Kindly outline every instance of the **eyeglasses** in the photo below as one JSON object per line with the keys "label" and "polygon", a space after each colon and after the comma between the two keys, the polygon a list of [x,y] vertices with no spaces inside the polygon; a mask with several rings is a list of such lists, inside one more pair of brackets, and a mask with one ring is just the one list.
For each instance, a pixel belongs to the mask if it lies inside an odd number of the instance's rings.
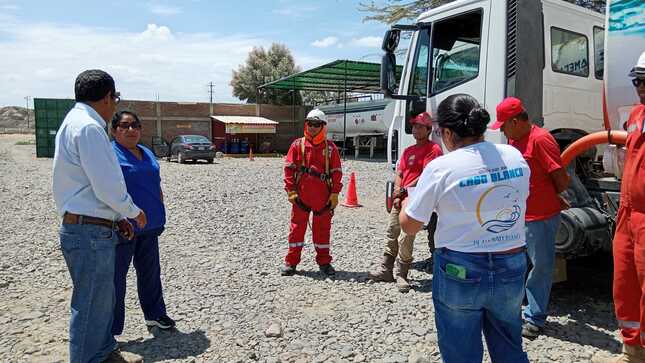
{"label": "eyeglasses", "polygon": [[309,125],[311,127],[320,127],[324,124],[322,122],[312,121],[307,121],[307,125]]}
{"label": "eyeglasses", "polygon": [[137,121],[129,123],[127,122],[121,122],[117,124],[117,127],[124,130],[127,130],[131,128],[135,130],[137,130],[141,129],[142,126],[140,122],[135,122]]}
{"label": "eyeglasses", "polygon": [[113,101],[114,99],[115,104],[119,104],[121,100],[120,96],[120,92],[114,92],[112,95]]}
{"label": "eyeglasses", "polygon": [[632,84],[635,86],[633,87],[638,87],[644,85],[645,85],[645,79],[643,78],[635,78],[633,79],[632,80]]}

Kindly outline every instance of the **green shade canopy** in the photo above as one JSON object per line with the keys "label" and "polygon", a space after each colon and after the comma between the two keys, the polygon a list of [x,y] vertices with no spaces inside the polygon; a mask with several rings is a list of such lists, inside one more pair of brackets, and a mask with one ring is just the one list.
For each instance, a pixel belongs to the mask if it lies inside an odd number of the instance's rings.
{"label": "green shade canopy", "polygon": [[[380,64],[366,62],[346,60],[338,60],[315,68],[291,75],[275,81],[267,83],[258,87],[259,90],[267,88],[290,90],[333,91],[340,91],[368,93],[381,93],[380,84]],[[396,76],[399,80],[402,70],[402,66],[397,66]]]}

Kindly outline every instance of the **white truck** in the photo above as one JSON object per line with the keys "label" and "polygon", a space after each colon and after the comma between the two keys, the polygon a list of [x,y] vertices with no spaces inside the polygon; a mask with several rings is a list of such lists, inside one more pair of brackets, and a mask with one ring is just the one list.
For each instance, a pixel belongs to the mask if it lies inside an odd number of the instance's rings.
{"label": "white truck", "polygon": [[382,142],[386,136],[393,118],[394,104],[391,99],[378,99],[356,102],[349,102],[345,105],[341,104],[322,105],[317,107],[326,114],[328,123],[327,126],[328,139],[335,141],[342,141],[345,137],[352,138],[355,155],[357,159],[360,149],[369,149],[371,159],[374,154],[374,150],[378,145],[380,140]]}
{"label": "white truck", "polygon": [[[532,121],[550,130],[563,150],[570,144],[587,135],[607,129],[608,123],[603,117],[603,80],[605,67],[620,64],[625,88],[631,85],[626,76],[645,46],[645,31],[642,26],[635,31],[641,32],[623,52],[615,57],[611,65],[605,60],[605,28],[614,26],[602,14],[559,0],[458,0],[423,13],[413,25],[396,25],[386,32],[383,42],[384,55],[381,66],[381,87],[386,97],[395,99],[394,117],[388,132],[388,161],[393,168],[404,148],[414,143],[409,122],[411,115],[426,110],[433,114],[440,102],[453,93],[467,93],[479,100],[494,118],[496,105],[508,95],[522,99]],[[615,218],[618,206],[620,186],[619,172],[603,168],[602,153],[606,159],[617,159],[604,150],[616,151],[617,147],[609,148],[600,146],[591,148],[579,155],[569,168],[573,181],[566,195],[573,207],[562,212],[562,223],[557,235],[556,248],[560,256],[567,258],[589,255],[601,250],[610,250]],[[402,31],[411,31],[412,35],[399,83],[394,76],[395,54]],[[622,15],[641,19],[623,19],[624,24],[643,23],[643,0],[613,0],[636,10]],[[488,131],[485,138],[495,142],[507,142],[500,131]],[[611,119],[613,127],[621,125],[621,120]],[[432,138],[441,143],[439,135],[435,132]],[[635,104],[636,95],[631,88],[631,96]]]}

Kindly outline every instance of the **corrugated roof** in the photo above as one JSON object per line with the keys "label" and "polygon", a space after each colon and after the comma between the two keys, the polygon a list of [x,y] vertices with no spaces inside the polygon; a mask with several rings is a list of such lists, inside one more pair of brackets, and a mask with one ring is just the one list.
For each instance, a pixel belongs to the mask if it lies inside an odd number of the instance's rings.
{"label": "corrugated roof", "polygon": [[[351,92],[374,93],[381,93],[380,84],[380,64],[359,61],[343,60],[337,60],[327,64],[308,70],[285,77],[276,81],[270,82],[258,87],[258,89],[267,88],[292,90],[344,91]],[[397,66],[396,71],[396,78],[400,79],[402,70],[402,66]]]}
{"label": "corrugated roof", "polygon": [[224,116],[214,115],[209,117],[222,122],[226,124],[238,124],[259,125],[277,125],[278,122],[262,117],[254,116]]}

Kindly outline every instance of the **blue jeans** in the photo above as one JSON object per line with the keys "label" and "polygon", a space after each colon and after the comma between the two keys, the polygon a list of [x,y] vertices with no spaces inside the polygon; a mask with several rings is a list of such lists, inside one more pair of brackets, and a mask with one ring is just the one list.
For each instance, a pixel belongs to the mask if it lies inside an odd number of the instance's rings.
{"label": "blue jeans", "polygon": [[94,225],[80,225],[62,224],[59,234],[62,252],[66,262],[73,284],[73,291],[71,303],[71,316],[69,332],[70,336],[70,363],[102,362],[115,348],[117,344],[111,333],[114,302],[114,274],[115,246],[118,240],[117,233],[106,227]]}
{"label": "blue jeans", "polygon": [[527,253],[532,265],[526,283],[526,295],[528,303],[524,310],[524,319],[534,325],[541,327],[545,326],[548,310],[548,306],[552,282],[555,259],[555,238],[560,222],[561,218],[559,214],[545,220],[526,222]]}
{"label": "blue jeans", "polygon": [[[510,254],[476,254],[451,251],[444,248],[438,248],[433,256],[435,260],[433,275],[433,299],[440,352],[444,363],[481,363],[483,358],[482,331],[486,340],[492,362],[528,363],[528,358],[522,347],[522,335],[521,305],[524,292],[524,279],[527,267],[526,252]],[[462,279],[448,274],[445,269],[448,263],[463,266],[466,270],[466,278]]]}
{"label": "blue jeans", "polygon": [[162,233],[163,229],[138,233],[132,241],[121,238],[116,248],[116,260],[114,280],[116,299],[112,329],[112,335],[121,335],[124,327],[126,283],[127,274],[132,260],[136,271],[137,281],[137,290],[140,304],[146,320],[155,320],[166,314],[166,308],[163,297],[160,275],[160,264],[159,257],[158,236]]}

